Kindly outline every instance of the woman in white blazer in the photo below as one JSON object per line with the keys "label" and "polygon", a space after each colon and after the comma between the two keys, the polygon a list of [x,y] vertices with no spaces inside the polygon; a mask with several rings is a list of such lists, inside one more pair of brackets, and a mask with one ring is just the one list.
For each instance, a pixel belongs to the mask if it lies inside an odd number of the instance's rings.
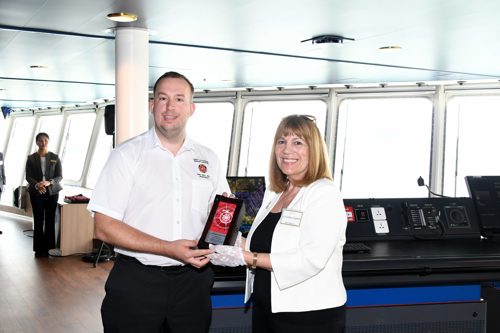
{"label": "woman in white blazer", "polygon": [[242,240],[242,248],[219,245],[212,247],[216,253],[210,255],[212,263],[226,266],[247,265],[245,302],[252,296],[253,307],[252,330],[259,333],[274,332],[344,332],[346,292],[342,278],[342,249],[345,242],[345,233],[347,222],[343,201],[338,190],[333,183],[324,142],[312,116],[294,115],[283,118],[276,131],[270,163],[269,185],[264,197],[263,203],[254,221],[246,240]]}

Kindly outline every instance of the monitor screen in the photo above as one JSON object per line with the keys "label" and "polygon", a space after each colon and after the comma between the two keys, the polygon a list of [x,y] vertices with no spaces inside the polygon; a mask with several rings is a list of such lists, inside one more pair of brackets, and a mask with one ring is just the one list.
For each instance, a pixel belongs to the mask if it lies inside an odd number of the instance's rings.
{"label": "monitor screen", "polygon": [[227,177],[230,188],[233,194],[238,198],[244,200],[245,206],[245,211],[240,231],[245,235],[249,230],[262,203],[265,190],[265,177]]}
{"label": "monitor screen", "polygon": [[476,209],[478,216],[481,229],[481,234],[486,237],[496,235],[500,235],[500,176],[466,176],[465,178],[468,190]]}

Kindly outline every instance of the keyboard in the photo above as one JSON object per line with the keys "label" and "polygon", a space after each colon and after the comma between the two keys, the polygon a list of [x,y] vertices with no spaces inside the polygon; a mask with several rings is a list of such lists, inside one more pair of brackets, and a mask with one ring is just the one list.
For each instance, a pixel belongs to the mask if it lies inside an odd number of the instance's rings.
{"label": "keyboard", "polygon": [[363,253],[368,252],[372,249],[371,248],[363,243],[357,242],[349,242],[345,244],[344,243],[343,252],[344,253]]}

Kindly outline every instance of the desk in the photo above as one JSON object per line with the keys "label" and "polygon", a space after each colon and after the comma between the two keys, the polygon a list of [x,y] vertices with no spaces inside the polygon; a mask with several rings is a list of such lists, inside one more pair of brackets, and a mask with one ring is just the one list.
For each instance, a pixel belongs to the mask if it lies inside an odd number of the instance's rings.
{"label": "desk", "polygon": [[344,255],[343,273],[346,286],[350,288],[366,288],[409,285],[449,284],[478,283],[496,281],[500,280],[500,242],[480,239],[450,239],[442,240],[388,241],[370,241],[362,242],[371,248],[370,253]]}
{"label": "desk", "polygon": [[92,217],[87,209],[87,203],[82,204],[72,203],[70,204],[64,203],[59,205],[60,213],[60,245],[61,255],[65,256],[80,253],[88,253],[92,251],[94,234],[94,222]]}
{"label": "desk", "polygon": [[[486,303],[481,296],[481,283],[490,283],[500,280],[500,242],[477,239],[449,239],[451,240],[379,241],[371,241],[363,242],[373,249],[368,253],[352,254],[344,254],[343,270],[344,282],[348,290],[347,315],[347,332],[445,332],[464,333],[479,332],[496,333],[495,328],[498,314],[491,313],[486,321]],[[250,324],[251,311],[244,308],[243,297],[245,274],[245,267],[228,268],[214,267],[216,273],[212,297],[214,307],[212,328],[243,327],[240,332],[246,332]],[[493,307],[499,296],[496,288],[490,288],[491,295],[488,299],[488,309]],[[487,331],[485,325],[487,320],[489,322]]]}
{"label": "desk", "polygon": [[[455,239],[451,240],[429,241],[418,240],[412,241],[369,241],[363,242],[371,248],[370,253],[344,254],[343,269],[344,285],[350,289],[399,287],[407,286],[463,284],[500,281],[500,241],[493,241],[477,239]],[[230,268],[226,267],[214,267],[216,273],[215,278],[214,290],[220,292],[244,291],[245,267]]]}

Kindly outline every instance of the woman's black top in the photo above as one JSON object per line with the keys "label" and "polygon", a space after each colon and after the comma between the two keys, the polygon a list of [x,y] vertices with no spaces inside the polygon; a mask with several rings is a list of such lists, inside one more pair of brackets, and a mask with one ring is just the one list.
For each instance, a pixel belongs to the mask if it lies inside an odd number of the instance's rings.
{"label": "woman's black top", "polygon": [[[294,312],[284,312],[272,313],[271,306],[271,272],[265,269],[256,268],[253,289],[253,296],[254,312],[259,306],[259,316],[253,316],[254,333],[260,329],[255,330],[255,327],[264,328],[277,332],[298,332],[313,331],[318,333],[325,332],[331,333],[340,332],[344,332],[345,326],[345,306],[312,311]],[[271,253],[271,247],[274,230],[281,217],[281,213],[274,213],[270,212],[256,229],[251,239],[250,249],[252,252]],[[265,313],[263,317],[261,313]]]}
{"label": "woman's black top", "polygon": [[[256,229],[251,239],[250,249],[252,252],[271,253],[271,247],[274,230],[281,216],[281,212],[277,213],[270,212]],[[265,269],[257,268],[255,273],[253,293],[253,300],[266,304],[270,306],[271,286],[271,272]]]}

